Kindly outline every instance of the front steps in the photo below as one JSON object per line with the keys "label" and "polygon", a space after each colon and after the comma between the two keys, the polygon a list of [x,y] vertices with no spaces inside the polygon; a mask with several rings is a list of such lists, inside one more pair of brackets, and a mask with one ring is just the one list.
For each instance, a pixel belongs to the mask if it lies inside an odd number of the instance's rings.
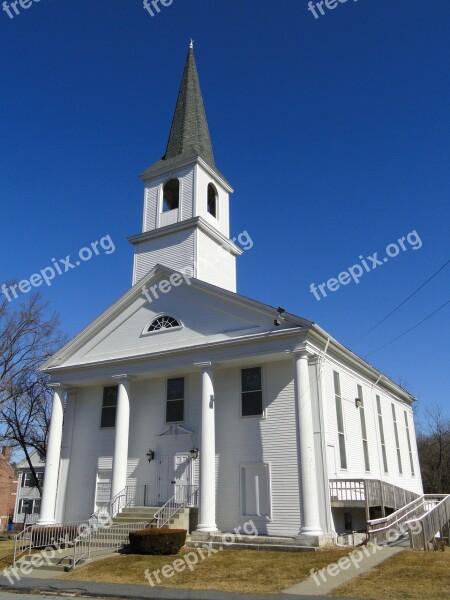
{"label": "front steps", "polygon": [[[155,514],[161,507],[127,507],[113,519],[113,524],[116,525],[136,523],[146,521],[150,528],[156,528],[156,523],[154,519]],[[173,529],[185,529],[189,531],[190,508],[183,508],[170,519],[169,523],[165,525],[166,528]]]}
{"label": "front steps", "polygon": [[209,547],[220,550],[226,549],[243,550],[259,550],[287,552],[315,552],[318,548],[311,546],[299,545],[297,539],[289,537],[259,536],[243,535],[231,533],[227,534],[218,533],[212,534],[205,540],[203,536],[196,536],[194,532],[193,536],[187,536],[186,547],[191,548],[202,547],[203,543]]}

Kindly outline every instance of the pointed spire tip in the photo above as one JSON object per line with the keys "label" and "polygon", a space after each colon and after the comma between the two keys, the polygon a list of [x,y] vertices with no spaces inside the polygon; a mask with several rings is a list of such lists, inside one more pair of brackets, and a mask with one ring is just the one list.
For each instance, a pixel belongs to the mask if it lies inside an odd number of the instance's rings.
{"label": "pointed spire tip", "polygon": [[190,42],[189,48],[192,49],[194,48],[194,41],[191,37]]}

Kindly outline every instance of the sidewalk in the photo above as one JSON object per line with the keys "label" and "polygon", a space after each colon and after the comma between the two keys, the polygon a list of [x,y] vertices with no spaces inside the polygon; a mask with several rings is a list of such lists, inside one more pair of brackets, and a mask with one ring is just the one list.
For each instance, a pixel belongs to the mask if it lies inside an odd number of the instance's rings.
{"label": "sidewalk", "polygon": [[300,594],[309,597],[322,597],[351,580],[367,572],[405,549],[406,548],[397,546],[391,547],[385,546],[375,554],[371,556],[365,556],[359,564],[357,569],[352,563],[351,567],[345,570],[340,569],[335,576],[325,573],[326,580],[325,583],[318,573],[316,576],[316,582],[312,577],[295,585],[283,590],[283,594],[291,594],[298,598]]}
{"label": "sidewalk", "polygon": [[[12,587],[2,574],[0,577],[0,599],[5,600],[14,600],[16,592],[31,593],[42,593],[49,592],[52,596],[59,591],[72,594],[106,598],[123,598],[127,600],[231,600],[286,600],[288,596],[280,594],[272,594],[265,596],[218,592],[214,591],[194,590],[175,588],[153,588],[149,586],[142,586],[118,584],[108,584],[77,581],[51,580],[46,581],[41,579],[27,578],[18,582]],[[308,600],[308,596],[299,596],[290,596],[299,600]],[[331,600],[328,598],[315,596],[317,600]]]}

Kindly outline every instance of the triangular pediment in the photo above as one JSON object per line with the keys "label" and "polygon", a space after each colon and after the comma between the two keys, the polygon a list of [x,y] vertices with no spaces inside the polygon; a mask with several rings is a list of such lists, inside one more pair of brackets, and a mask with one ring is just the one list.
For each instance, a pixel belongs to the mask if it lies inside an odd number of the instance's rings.
{"label": "triangular pediment", "polygon": [[[62,367],[73,367],[139,357],[150,356],[179,349],[241,338],[248,336],[295,328],[309,328],[310,322],[290,314],[278,327],[273,323],[277,313],[276,309],[195,279],[186,278],[180,283],[181,275],[176,279],[176,272],[158,265],[145,277],[125,294],[113,305],[42,366],[44,370]],[[163,315],[168,315],[179,322],[179,326],[170,329],[148,332],[148,328],[154,320]],[[179,284],[171,285],[171,277]]]}

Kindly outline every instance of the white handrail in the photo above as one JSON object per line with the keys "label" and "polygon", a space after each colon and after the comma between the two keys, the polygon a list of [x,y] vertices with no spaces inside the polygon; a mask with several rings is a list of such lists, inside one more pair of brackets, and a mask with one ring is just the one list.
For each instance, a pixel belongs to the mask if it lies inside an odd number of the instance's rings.
{"label": "white handrail", "polygon": [[182,485],[180,484],[175,486],[175,494],[154,514],[154,520],[158,529],[164,527],[177,513],[188,505],[197,505],[198,497],[198,486],[188,485]]}

